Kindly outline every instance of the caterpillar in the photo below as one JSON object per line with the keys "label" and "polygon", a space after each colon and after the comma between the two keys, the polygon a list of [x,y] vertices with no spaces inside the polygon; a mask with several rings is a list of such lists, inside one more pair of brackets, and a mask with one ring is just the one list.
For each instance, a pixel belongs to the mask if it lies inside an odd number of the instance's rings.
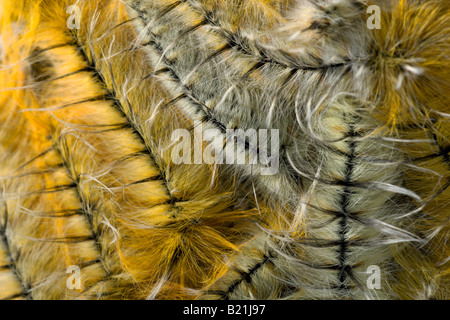
{"label": "caterpillar", "polygon": [[[446,1],[398,0],[123,0],[40,0],[12,2],[1,0],[0,27],[0,299],[449,299],[449,131],[449,83],[446,65],[449,55],[450,7]],[[173,162],[174,154],[187,149],[191,155],[209,148],[224,149],[233,142],[225,133],[232,132],[277,132],[255,147],[245,136],[236,158],[249,161],[264,153],[261,145],[276,146],[277,171],[261,175],[268,163],[199,161]],[[379,8],[379,28],[369,28],[373,8]],[[173,138],[180,129],[189,138],[177,145]],[[370,270],[379,270],[378,282],[373,286]],[[199,142],[197,133],[209,138]],[[75,283],[71,270],[77,270]]]}

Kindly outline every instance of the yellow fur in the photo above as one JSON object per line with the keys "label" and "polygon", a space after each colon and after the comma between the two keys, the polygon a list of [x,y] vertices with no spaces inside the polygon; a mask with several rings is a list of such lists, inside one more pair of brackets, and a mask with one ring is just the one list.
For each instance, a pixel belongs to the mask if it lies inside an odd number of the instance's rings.
{"label": "yellow fur", "polygon": [[[178,128],[191,130],[195,119],[189,112],[191,106],[175,99],[180,88],[169,75],[149,76],[171,61],[154,68],[158,60],[141,47],[146,38],[133,25],[140,17],[122,2],[110,0],[80,1],[82,28],[68,30],[66,8],[74,3],[69,0],[10,1],[2,0],[0,18],[0,218],[4,242],[0,240],[0,298],[67,299],[202,299],[223,298],[228,289],[230,298],[322,298],[342,296],[312,292],[302,288],[287,289],[286,282],[306,281],[309,286],[336,276],[332,273],[301,274],[292,260],[313,264],[335,264],[317,251],[301,245],[314,231],[311,225],[329,220],[311,204],[332,211],[341,187],[318,186],[312,181],[292,181],[289,173],[264,180],[231,168],[205,164],[176,166],[171,160],[171,133]],[[347,117],[357,117],[360,106],[367,136],[416,142],[396,142],[376,147],[380,156],[392,155],[393,161],[404,164],[377,171],[375,164],[366,165],[364,179],[379,181],[405,181],[403,186],[423,201],[401,199],[397,206],[421,210],[400,219],[396,226],[427,240],[423,247],[410,242],[389,244],[372,254],[369,249],[363,261],[378,261],[390,271],[386,256],[395,261],[380,298],[420,299],[427,298],[448,299],[450,294],[449,250],[449,144],[450,84],[446,65],[449,54],[450,8],[443,1],[398,1],[391,3],[391,10],[382,11],[381,30],[365,31],[365,15],[344,3],[343,10],[356,30],[364,30],[365,74],[361,86],[365,99],[325,100],[313,122],[323,136],[331,140],[343,138],[353,129]],[[241,49],[223,53],[221,63],[236,71],[233,81],[263,95],[301,62],[306,62],[299,73],[312,89],[300,87],[303,83],[286,84],[286,102],[301,89],[307,95],[326,87],[318,72],[307,70],[340,64],[352,54],[339,46],[348,41],[346,32],[307,30],[291,41],[288,37],[314,22],[321,9],[306,11],[304,21],[288,13],[296,8],[297,2],[284,0],[220,1],[198,0],[175,7],[169,14],[187,30],[202,22],[206,12],[215,11],[218,22],[213,29],[198,29],[202,41],[198,51],[206,56],[222,48],[236,33],[244,38]],[[351,153],[348,141],[341,140],[328,145],[343,154],[328,156],[322,179],[345,180],[345,154]],[[376,188],[360,195],[366,198],[367,216],[377,215],[377,206],[388,206]],[[81,289],[68,289],[66,269],[74,265],[81,267]],[[295,130],[295,116],[280,109],[285,131],[308,141]],[[316,156],[305,145],[302,169],[315,172]],[[344,71],[336,90],[350,92],[355,80]],[[269,67],[249,73],[263,52]],[[161,10],[178,1],[151,1],[151,10]],[[175,61],[183,59],[184,47],[177,47],[167,54]],[[374,157],[370,140],[359,143],[363,151]],[[288,197],[294,195],[309,205],[295,207]],[[157,29],[162,34],[171,28],[166,25]],[[367,233],[375,237],[383,232],[373,231]],[[216,96],[206,103],[218,104]],[[301,44],[306,50],[295,52]],[[336,58],[327,49],[335,49]],[[196,77],[192,83],[206,78]]]}

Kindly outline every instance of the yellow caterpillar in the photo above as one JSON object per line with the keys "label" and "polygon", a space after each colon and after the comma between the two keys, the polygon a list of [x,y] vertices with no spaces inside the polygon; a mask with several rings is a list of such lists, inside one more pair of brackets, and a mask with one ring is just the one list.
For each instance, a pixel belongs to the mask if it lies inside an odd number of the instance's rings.
{"label": "yellow caterpillar", "polygon": [[[41,0],[19,1],[0,0],[0,253],[0,298],[7,299],[450,299],[449,195],[450,77],[447,66],[450,53],[450,7],[447,1],[396,0],[125,0]],[[226,131],[258,132],[259,144],[253,149],[250,138],[236,153],[236,162],[193,161],[174,162],[174,153],[205,154],[203,150],[219,150],[232,142]],[[261,174],[268,163],[250,163],[249,159],[260,159],[265,151],[277,172]],[[185,133],[183,140],[174,141],[175,132]]]}

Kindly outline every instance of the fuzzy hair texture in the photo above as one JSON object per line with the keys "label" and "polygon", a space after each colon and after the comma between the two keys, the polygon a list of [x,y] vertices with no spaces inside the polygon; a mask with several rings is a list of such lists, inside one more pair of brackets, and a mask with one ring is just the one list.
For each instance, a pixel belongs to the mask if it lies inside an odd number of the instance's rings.
{"label": "fuzzy hair texture", "polygon": [[[42,0],[16,1],[0,0],[0,161],[0,298],[7,299],[450,299],[450,155],[450,75],[447,70],[450,53],[450,7],[447,1],[397,0],[77,0],[82,22],[79,29],[67,28],[69,0]],[[197,121],[202,121],[202,130],[215,129],[222,135],[226,129],[279,129],[281,159],[277,175],[260,175],[261,165],[215,164],[173,164],[173,131],[187,128],[193,137]],[[375,265],[381,269],[381,288],[375,291],[367,286],[368,267]],[[81,288],[71,289],[67,286],[68,268],[75,265],[81,269]],[[368,29],[369,5],[381,7],[381,29]],[[245,150],[243,156],[250,157],[253,150]]]}

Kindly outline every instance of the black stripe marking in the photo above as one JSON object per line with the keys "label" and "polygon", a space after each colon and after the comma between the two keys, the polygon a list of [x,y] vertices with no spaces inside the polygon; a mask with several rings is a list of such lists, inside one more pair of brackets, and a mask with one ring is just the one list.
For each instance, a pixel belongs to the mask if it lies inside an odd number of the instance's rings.
{"label": "black stripe marking", "polygon": [[[155,156],[149,146],[148,147],[143,136],[136,126],[134,125],[124,110],[125,110],[117,97],[118,97],[113,84],[113,89],[109,89],[107,85],[96,64],[95,58],[89,59],[86,51],[78,41],[76,37],[72,33],[72,36],[77,45],[80,49],[80,53],[83,59],[86,63],[93,71],[94,76],[103,86],[108,93],[108,96],[112,97],[115,103],[114,104],[115,108],[130,124],[133,130],[146,148],[151,159],[153,163],[158,169],[162,178],[163,184],[169,197],[172,197],[168,182],[160,166],[157,162]],[[111,75],[113,80],[115,78]]]}
{"label": "black stripe marking", "polygon": [[242,277],[238,280],[232,283],[225,292],[222,292],[221,295],[223,299],[227,300],[229,299],[229,295],[233,293],[239,285],[240,284],[244,281],[248,284],[251,284],[252,280],[252,276],[267,263],[271,261],[269,260],[274,257],[270,254],[267,255],[265,254],[264,253],[263,260],[255,265],[246,272],[239,271]]}
{"label": "black stripe marking", "polygon": [[339,279],[339,291],[349,291],[346,282],[349,265],[347,265],[348,251],[349,243],[347,239],[348,225],[348,209],[351,193],[350,187],[348,186],[352,180],[355,163],[356,146],[357,144],[354,138],[356,136],[353,124],[350,124],[348,146],[349,144],[350,153],[346,160],[345,176],[344,180],[345,184],[340,197],[339,205],[343,214],[339,222],[339,231],[338,231],[340,242],[337,259],[338,259],[340,270],[338,275]]}
{"label": "black stripe marking", "polygon": [[[29,284],[25,282],[25,281],[17,267],[17,262],[20,257],[20,249],[16,257],[17,258],[13,258],[11,250],[8,239],[6,233],[8,222],[8,218],[9,216],[6,202],[4,202],[4,213],[3,217],[4,221],[4,225],[0,226],[0,240],[3,244],[7,256],[9,261],[10,261],[9,268],[19,282],[22,289],[22,293],[18,294],[17,297],[22,296],[29,300],[33,299],[32,298],[31,293],[31,288]],[[10,299],[16,297],[16,296],[7,298]]]}

